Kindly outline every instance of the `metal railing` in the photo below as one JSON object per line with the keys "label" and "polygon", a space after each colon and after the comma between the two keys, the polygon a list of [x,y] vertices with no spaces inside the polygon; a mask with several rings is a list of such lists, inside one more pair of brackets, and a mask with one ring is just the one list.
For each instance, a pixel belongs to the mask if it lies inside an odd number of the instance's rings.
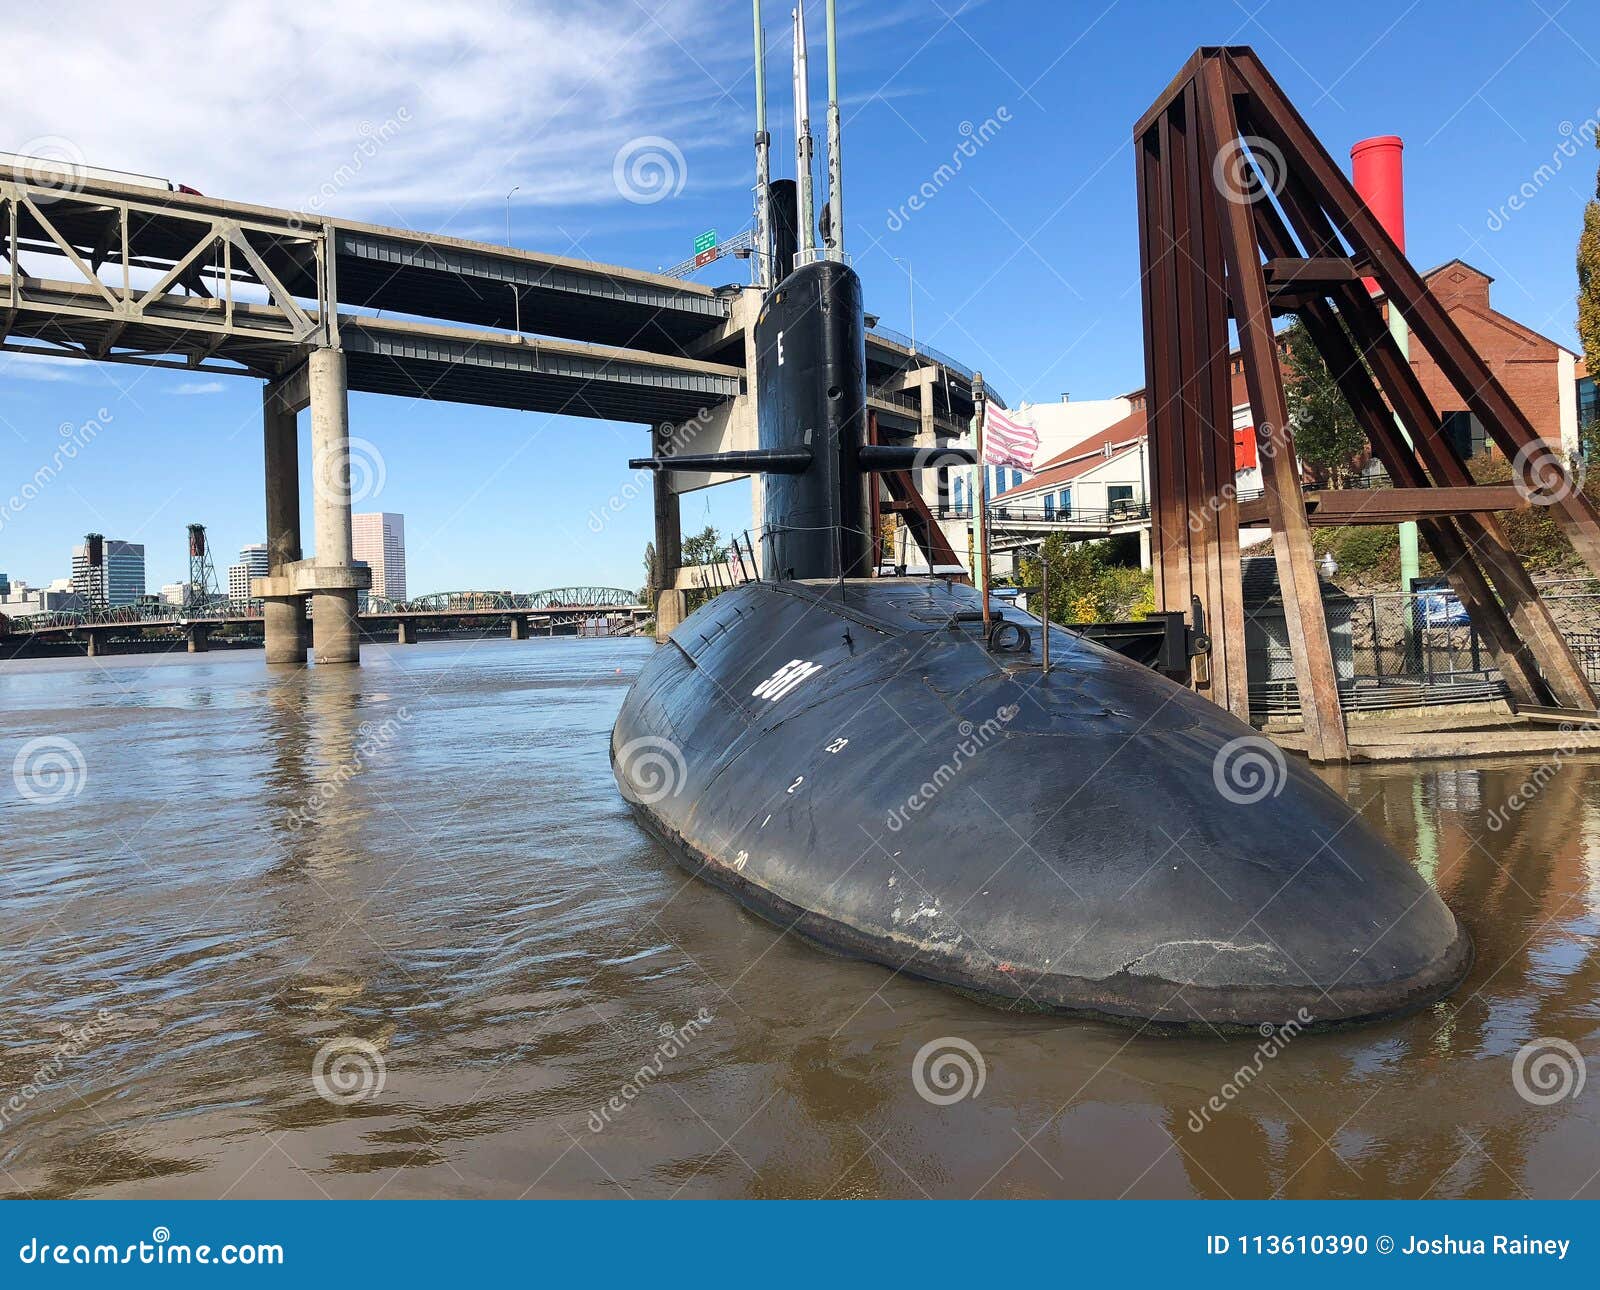
{"label": "metal railing", "polygon": [[[915,356],[923,357],[960,375],[970,383],[976,379],[976,371],[938,348],[929,345],[893,328],[878,323],[869,328],[869,335],[882,338],[909,351]],[[985,380],[985,394],[1003,408],[1009,406],[994,386]]]}
{"label": "metal railing", "polygon": [[[1006,522],[1052,524],[1065,528],[1110,527],[1118,524],[1145,521],[1151,516],[1148,503],[1135,500],[1116,504],[1105,510],[1051,509],[1010,504],[988,504],[988,517],[991,523]],[[935,508],[936,518],[943,520],[971,520],[976,517],[973,505],[964,503],[960,505],[944,504]]]}

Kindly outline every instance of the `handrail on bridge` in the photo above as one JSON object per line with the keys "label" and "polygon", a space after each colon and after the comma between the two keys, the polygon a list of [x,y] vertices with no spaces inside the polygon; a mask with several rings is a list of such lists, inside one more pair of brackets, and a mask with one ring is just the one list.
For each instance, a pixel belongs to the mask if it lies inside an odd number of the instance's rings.
{"label": "handrail on bridge", "polygon": [[[371,618],[401,613],[449,613],[454,612],[643,609],[636,591],[606,587],[563,587],[532,593],[492,592],[443,592],[399,602],[371,596],[359,616]],[[4,619],[4,634],[15,636],[48,631],[67,631],[122,626],[187,625],[262,618],[261,602],[218,599],[183,606],[167,604],[135,604],[87,610],[61,610]]]}

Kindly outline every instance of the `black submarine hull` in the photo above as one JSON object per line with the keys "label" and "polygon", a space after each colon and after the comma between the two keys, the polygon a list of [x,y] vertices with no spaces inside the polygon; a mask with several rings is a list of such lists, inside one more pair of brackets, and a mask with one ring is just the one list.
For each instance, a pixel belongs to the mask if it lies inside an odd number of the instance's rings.
{"label": "black submarine hull", "polygon": [[1029,628],[1030,652],[1002,657],[987,650],[973,624],[979,593],[937,579],[755,582],[724,593],[691,616],[651,658],[627,697],[613,731],[611,758],[623,796],[680,863],[777,923],[830,947],[1012,1006],[1174,1026],[1330,1025],[1405,1013],[1447,994],[1471,966],[1471,939],[1431,887],[1302,763],[1285,758],[1258,733],[1195,694],[1071,632],[1051,630],[1052,672],[1040,670],[1040,625],[1012,609],[995,609]]}

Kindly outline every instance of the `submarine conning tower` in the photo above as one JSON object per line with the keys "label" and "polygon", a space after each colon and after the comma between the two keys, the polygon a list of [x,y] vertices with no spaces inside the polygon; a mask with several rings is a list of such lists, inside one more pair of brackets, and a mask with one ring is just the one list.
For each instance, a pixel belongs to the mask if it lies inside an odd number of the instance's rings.
{"label": "submarine conning tower", "polygon": [[772,290],[755,324],[759,446],[765,453],[805,455],[806,464],[798,473],[768,472],[763,497],[762,566],[771,578],[832,579],[867,576],[871,561],[869,475],[861,459],[866,437],[865,343],[861,280],[851,268],[837,261],[822,260],[800,266]]}
{"label": "submarine conning tower", "polygon": [[[874,473],[917,470],[928,454],[915,446],[867,444],[865,332],[861,278],[840,260],[820,259],[799,265],[770,291],[755,324],[758,445],[757,449],[633,459],[631,468],[669,471],[750,473],[764,475],[761,566],[765,577],[777,580],[836,580],[870,576],[875,561],[869,489],[878,487]],[[976,461],[972,448],[948,447],[938,450],[940,465]]]}

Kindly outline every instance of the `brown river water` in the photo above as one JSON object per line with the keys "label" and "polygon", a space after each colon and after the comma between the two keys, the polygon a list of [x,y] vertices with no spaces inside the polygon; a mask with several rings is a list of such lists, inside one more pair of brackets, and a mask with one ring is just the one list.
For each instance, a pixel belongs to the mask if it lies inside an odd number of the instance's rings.
{"label": "brown river water", "polygon": [[1153,1036],[1101,1023],[1005,1013],[880,967],[833,956],[764,922],[682,872],[635,825],[609,771],[606,737],[626,687],[653,647],[638,641],[542,640],[367,647],[363,668],[268,672],[257,653],[6,662],[0,677],[0,1195],[141,1197],[670,1196],[1600,1197],[1600,1080],[1582,1080],[1600,1057],[1600,760],[1469,762],[1341,769],[1329,780],[1436,883],[1476,938],[1477,965],[1456,995],[1422,1014],[1357,1030],[1267,1040]]}

